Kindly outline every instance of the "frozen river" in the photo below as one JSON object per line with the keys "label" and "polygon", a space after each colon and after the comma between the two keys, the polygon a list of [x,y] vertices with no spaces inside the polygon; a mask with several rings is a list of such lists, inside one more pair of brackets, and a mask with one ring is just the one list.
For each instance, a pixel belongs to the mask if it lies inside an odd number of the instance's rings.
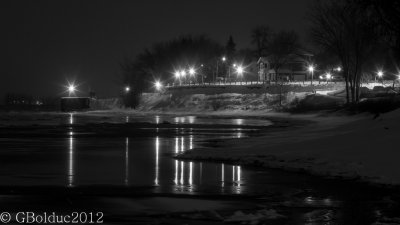
{"label": "frozen river", "polygon": [[[106,114],[100,113],[96,114],[78,113],[65,114],[53,113],[47,114],[9,113],[0,115],[0,187],[3,194],[16,192],[23,196],[27,193],[35,194],[50,191],[59,196],[67,190],[78,190],[86,194],[94,192],[100,195],[114,196],[127,194],[138,196],[178,195],[185,196],[241,196],[252,203],[254,199],[265,199],[267,203],[284,207],[292,221],[303,222],[309,219],[315,222],[305,224],[342,224],[340,223],[324,223],[328,221],[368,221],[375,210],[371,202],[380,200],[384,197],[377,193],[374,189],[361,184],[322,179],[302,174],[245,167],[238,165],[215,162],[181,161],[174,159],[174,155],[197,148],[210,147],[218,147],[218,143],[231,138],[240,139],[265,134],[272,129],[294,129],[299,123],[283,119],[255,117],[182,116],[168,115],[136,115],[120,113]],[[359,218],[351,218],[355,206]],[[13,199],[9,205],[18,204]],[[25,197],[18,201],[27,201]],[[306,214],[319,210],[313,214]]]}

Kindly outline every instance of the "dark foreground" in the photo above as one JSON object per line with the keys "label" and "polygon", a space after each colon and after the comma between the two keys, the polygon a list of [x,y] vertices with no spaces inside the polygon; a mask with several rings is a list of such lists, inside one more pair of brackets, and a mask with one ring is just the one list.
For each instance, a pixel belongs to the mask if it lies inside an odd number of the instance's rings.
{"label": "dark foreground", "polygon": [[258,135],[272,135],[276,129],[295,129],[300,126],[306,126],[308,122],[274,118],[200,117],[104,115],[81,115],[73,114],[39,115],[31,116],[15,114],[4,116],[0,128],[0,204],[2,212],[8,212],[14,220],[19,211],[19,219],[24,219],[28,212],[35,212],[38,220],[42,214],[72,215],[79,222],[113,224],[220,224],[224,223],[263,224],[398,224],[400,195],[397,188],[374,187],[354,181],[329,180],[306,175],[275,170],[264,170],[220,163],[180,161],[172,158],[175,154],[204,146],[217,146],[220,142],[230,138],[245,138]]}

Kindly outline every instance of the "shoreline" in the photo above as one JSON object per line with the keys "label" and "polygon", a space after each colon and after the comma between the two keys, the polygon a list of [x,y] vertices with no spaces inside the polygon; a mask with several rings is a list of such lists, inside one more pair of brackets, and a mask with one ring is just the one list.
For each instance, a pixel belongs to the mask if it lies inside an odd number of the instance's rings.
{"label": "shoreline", "polygon": [[[354,128],[365,122],[371,123],[377,123],[371,119],[372,114],[365,114],[349,116],[343,116],[318,114],[306,115],[309,120],[315,122],[298,129],[284,131],[270,134],[269,132],[263,133],[262,137],[250,137],[240,141],[234,140],[227,140],[216,148],[200,148],[177,155],[175,158],[181,160],[189,160],[221,162],[268,169],[277,169],[289,172],[297,172],[324,178],[328,179],[351,180],[371,185],[396,187],[400,186],[400,181],[399,177],[395,175],[391,178],[386,177],[389,173],[380,173],[367,168],[360,162],[348,160],[343,156],[345,162],[335,161],[318,154],[314,147],[321,147],[320,140],[332,141],[338,136],[343,136],[350,135],[363,130]],[[332,145],[339,148],[350,144],[343,141],[343,146],[334,141],[329,148],[333,150]],[[296,147],[301,149],[303,144],[305,150],[294,150]],[[307,144],[311,145],[310,150],[308,149]],[[378,128],[381,128],[382,124],[378,124]],[[304,114],[299,116],[304,118]],[[372,124],[376,128],[376,124]]]}

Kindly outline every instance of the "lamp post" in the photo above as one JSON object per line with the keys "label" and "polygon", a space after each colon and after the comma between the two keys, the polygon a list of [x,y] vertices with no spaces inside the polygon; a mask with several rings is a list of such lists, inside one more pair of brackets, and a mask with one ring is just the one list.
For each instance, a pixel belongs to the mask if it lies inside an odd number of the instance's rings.
{"label": "lamp post", "polygon": [[[217,61],[216,68],[216,72],[214,80],[215,83],[216,81],[217,76],[218,78],[218,73],[219,69],[218,71],[219,67],[219,58]],[[226,57],[224,55],[221,59],[222,62],[225,62],[226,61]]]}
{"label": "lamp post", "polygon": [[154,84],[157,91],[160,91],[161,90],[163,85],[162,84],[160,81],[156,81]]}
{"label": "lamp post", "polygon": [[73,95],[76,90],[76,88],[74,84],[70,84],[68,87],[68,92],[70,97],[72,93]]}
{"label": "lamp post", "polygon": [[[383,76],[383,72],[382,71],[378,71],[377,74],[378,78],[381,79],[382,79],[382,81],[382,85],[383,83],[383,79],[382,78]],[[376,76],[375,78],[375,83],[376,81]]]}
{"label": "lamp post", "polygon": [[[242,66],[237,66],[236,71],[236,72],[239,78],[240,76],[241,80],[243,79],[243,74],[244,70]],[[242,84],[242,80],[241,82]]]}
{"label": "lamp post", "polygon": [[311,74],[311,85],[313,85],[313,76],[314,66],[312,65],[311,64],[308,68],[308,69]]}
{"label": "lamp post", "polygon": [[328,83],[332,76],[329,72],[326,74],[327,83]]}
{"label": "lamp post", "polygon": [[190,77],[189,82],[189,86],[190,84],[190,79],[194,77],[195,76],[195,72],[196,72],[194,68],[192,67],[190,68],[189,69],[189,75],[190,75],[189,79]]}
{"label": "lamp post", "polygon": [[175,74],[175,78],[179,80],[179,85],[181,85],[181,77],[180,79],[181,75],[180,71],[176,71]]}
{"label": "lamp post", "polygon": [[181,70],[180,75],[180,77],[184,78],[185,80],[186,78],[186,71],[185,70]]}

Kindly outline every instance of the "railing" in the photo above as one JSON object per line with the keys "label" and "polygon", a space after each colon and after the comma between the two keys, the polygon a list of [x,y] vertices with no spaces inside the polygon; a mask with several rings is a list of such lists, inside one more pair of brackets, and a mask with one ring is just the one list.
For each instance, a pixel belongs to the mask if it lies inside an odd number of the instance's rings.
{"label": "railing", "polygon": [[[270,86],[282,85],[305,86],[311,86],[311,82],[312,81],[273,81],[269,82],[265,81],[256,81],[226,82],[222,81],[220,82],[215,82],[193,83],[177,84],[167,85],[166,88],[177,88],[200,87],[218,87],[241,86]],[[383,80],[385,81],[373,82],[365,82],[361,83],[361,87],[367,87],[372,88],[375,86],[379,86],[390,87],[388,86],[399,87],[400,85],[399,80]],[[345,81],[333,81],[317,80],[313,80],[312,84],[316,86],[323,86],[335,84],[336,85],[345,85]]]}
{"label": "railing", "polygon": [[[274,81],[268,82],[256,81],[228,82],[224,82],[220,81],[222,82],[212,82],[198,83],[174,84],[165,86],[168,88],[197,87],[218,87],[239,86],[266,86],[287,85],[305,86],[309,86],[311,85],[311,81]],[[344,82],[331,81],[313,81],[313,85],[327,85],[332,84],[343,83],[344,85]]]}

